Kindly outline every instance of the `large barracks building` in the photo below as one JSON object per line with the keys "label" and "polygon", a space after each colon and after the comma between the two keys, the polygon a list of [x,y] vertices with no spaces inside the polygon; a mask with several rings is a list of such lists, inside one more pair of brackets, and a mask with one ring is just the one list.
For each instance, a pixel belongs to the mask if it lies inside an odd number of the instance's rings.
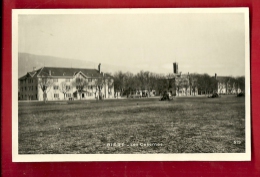
{"label": "large barracks building", "polygon": [[19,95],[18,93],[19,100],[36,100],[43,101],[44,99],[49,100],[59,100],[82,99],[93,99],[102,97],[103,98],[111,98],[114,96],[114,92],[113,77],[109,75],[103,73],[100,69],[101,65],[99,63],[98,69],[67,68],[49,67],[43,67],[36,70],[34,67],[33,71],[29,72],[25,75],[19,79]]}

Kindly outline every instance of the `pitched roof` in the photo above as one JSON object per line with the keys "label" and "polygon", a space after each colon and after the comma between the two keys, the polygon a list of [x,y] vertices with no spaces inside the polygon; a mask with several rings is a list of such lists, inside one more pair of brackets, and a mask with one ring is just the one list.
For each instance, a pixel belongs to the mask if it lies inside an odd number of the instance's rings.
{"label": "pitched roof", "polygon": [[37,75],[41,70],[43,68],[40,68],[40,69],[29,72],[28,72],[23,76],[18,79],[21,80],[25,79],[29,77],[30,78],[37,77]]}
{"label": "pitched roof", "polygon": [[49,76],[49,72],[51,72],[51,76],[68,76],[72,77],[79,72],[82,72],[84,75],[94,77],[99,77],[103,75],[97,70],[95,69],[76,68],[66,68],[50,67],[44,67],[38,75],[40,75],[39,76],[47,73]]}
{"label": "pitched roof", "polygon": [[217,80],[220,82],[225,82],[230,78],[227,76],[217,76]]}
{"label": "pitched roof", "polygon": [[[96,77],[100,77],[104,74],[101,72],[100,74],[99,71],[96,69],[76,68],[69,68],[51,67],[43,67],[39,69],[31,72],[29,72],[24,76],[18,79],[23,79],[27,77],[31,77],[38,76],[38,77],[45,76],[49,76],[51,72],[51,76],[53,77],[72,77],[79,73],[82,73],[83,75],[96,78]],[[107,74],[107,76],[112,77],[111,75]]]}

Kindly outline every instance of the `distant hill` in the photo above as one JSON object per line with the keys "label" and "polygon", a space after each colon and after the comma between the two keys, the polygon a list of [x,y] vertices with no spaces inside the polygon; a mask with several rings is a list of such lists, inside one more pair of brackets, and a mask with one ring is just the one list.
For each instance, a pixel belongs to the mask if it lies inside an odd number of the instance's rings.
{"label": "distant hill", "polygon": [[[24,75],[28,72],[33,70],[35,66],[37,70],[38,69],[45,66],[54,67],[65,67],[80,68],[84,68],[97,69],[99,62],[91,61],[86,60],[86,61],[74,59],[64,58],[49,56],[36,55],[27,53],[19,53],[18,56],[18,77],[20,77]],[[123,71],[129,71],[129,66],[127,69],[126,67],[110,65],[105,63],[101,63],[101,71],[104,72],[108,72],[113,73],[120,70]]]}

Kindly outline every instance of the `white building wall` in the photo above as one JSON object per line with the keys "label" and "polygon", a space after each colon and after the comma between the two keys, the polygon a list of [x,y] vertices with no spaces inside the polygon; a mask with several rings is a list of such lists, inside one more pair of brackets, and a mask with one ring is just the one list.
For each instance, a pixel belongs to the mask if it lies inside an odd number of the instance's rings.
{"label": "white building wall", "polygon": [[[75,100],[80,100],[97,99],[98,95],[98,90],[95,85],[95,83],[96,79],[94,78],[90,79],[93,81],[88,80],[91,78],[86,78],[88,82],[88,86],[86,86],[84,90],[88,92],[80,93],[77,93],[77,91],[75,84],[76,78],[80,76],[77,76],[73,78],[70,78],[70,82],[66,82],[67,81],[65,80],[69,78],[56,78],[54,79],[58,79],[58,82],[53,82],[53,85],[47,89],[47,101],[64,100],[69,100],[69,98],[73,98]],[[108,85],[106,84],[102,89],[101,91],[103,98],[114,98],[114,87],[108,89]],[[61,92],[60,87],[62,82],[65,82],[68,86],[72,87],[70,91],[66,93],[65,97],[64,99],[64,94]],[[38,85],[38,99],[39,101],[43,101],[43,93],[40,87]],[[54,89],[54,86],[58,86],[60,88],[58,89]],[[76,92],[77,94],[72,94]],[[69,95],[70,93],[70,97],[68,97]],[[109,92],[110,90],[110,94]]]}

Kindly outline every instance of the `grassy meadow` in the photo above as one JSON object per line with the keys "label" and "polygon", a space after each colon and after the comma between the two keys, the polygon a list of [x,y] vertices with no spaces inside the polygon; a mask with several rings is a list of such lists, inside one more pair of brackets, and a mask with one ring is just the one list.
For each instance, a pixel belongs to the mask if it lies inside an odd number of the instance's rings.
{"label": "grassy meadow", "polygon": [[239,153],[245,152],[245,98],[238,97],[234,96],[223,96],[219,98],[193,97],[177,97],[170,101],[159,101],[159,98],[126,99],[95,101],[74,101],[48,102],[45,104],[42,102],[19,102],[18,111],[18,124],[19,154],[125,154],[142,153],[140,154],[153,153]]}

